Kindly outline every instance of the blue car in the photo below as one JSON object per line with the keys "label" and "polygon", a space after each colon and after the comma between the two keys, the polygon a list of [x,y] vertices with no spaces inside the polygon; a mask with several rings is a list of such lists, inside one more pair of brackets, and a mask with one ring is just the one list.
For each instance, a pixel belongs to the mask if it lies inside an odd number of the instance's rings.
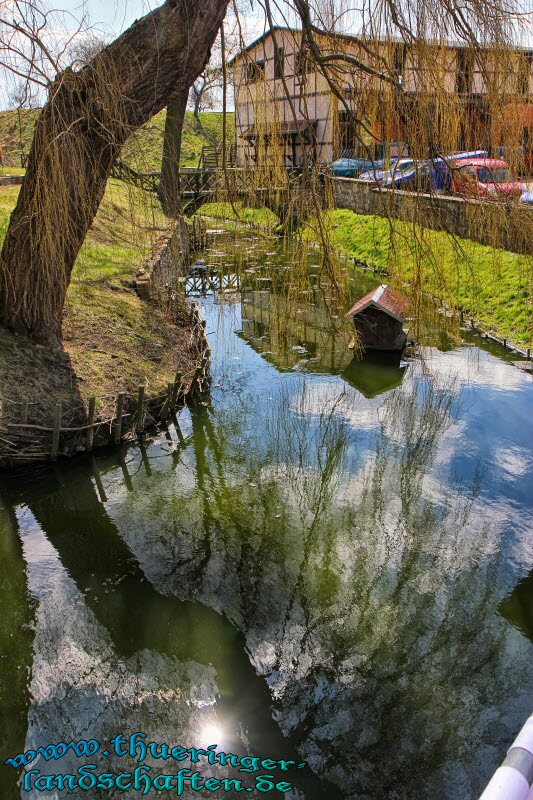
{"label": "blue car", "polygon": [[381,182],[388,186],[392,180],[399,177],[401,173],[412,171],[415,167],[416,161],[411,158],[402,158],[400,159],[391,159],[390,169],[378,168],[377,163],[374,168],[364,172],[359,176],[361,180],[366,180],[374,182]]}
{"label": "blue car", "polygon": [[[330,164],[330,171],[334,176],[343,177],[357,178],[361,173],[372,169],[373,165],[371,160],[360,158],[341,158]],[[376,167],[378,163],[382,166],[382,162],[375,162]]]}

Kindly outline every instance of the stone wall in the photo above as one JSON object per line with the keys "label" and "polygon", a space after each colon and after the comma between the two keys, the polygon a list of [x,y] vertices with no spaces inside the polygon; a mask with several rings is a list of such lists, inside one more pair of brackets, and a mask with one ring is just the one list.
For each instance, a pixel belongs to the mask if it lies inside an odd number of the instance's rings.
{"label": "stone wall", "polygon": [[524,254],[533,254],[533,209],[513,203],[503,206],[499,203],[488,201],[466,200],[459,197],[439,195],[419,194],[412,192],[374,188],[369,182],[346,178],[332,178],[334,206],[338,208],[347,208],[359,214],[386,216],[411,222],[417,221],[429,228],[446,231],[452,235],[473,240],[488,245]]}
{"label": "stone wall", "polygon": [[0,186],[15,185],[21,185],[23,180],[24,175],[4,175],[0,177]]}
{"label": "stone wall", "polygon": [[145,260],[136,275],[136,289],[139,296],[144,299],[158,298],[176,284],[178,278],[186,275],[188,270],[189,256],[191,249],[191,237],[189,231],[189,226],[181,216],[175,223],[170,232],[161,238],[152,252]]}

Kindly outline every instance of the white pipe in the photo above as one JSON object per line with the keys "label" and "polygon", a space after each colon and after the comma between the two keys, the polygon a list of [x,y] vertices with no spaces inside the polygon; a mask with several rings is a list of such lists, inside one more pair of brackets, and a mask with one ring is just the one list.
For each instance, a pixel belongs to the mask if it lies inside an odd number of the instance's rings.
{"label": "white pipe", "polygon": [[512,744],[502,765],[498,768],[481,796],[479,800],[533,800],[533,791],[531,787],[533,782],[533,714],[528,719]]}
{"label": "white pipe", "polygon": [[481,796],[480,800],[528,800],[529,791],[530,787],[526,779],[517,771],[510,767],[502,766],[498,768]]}

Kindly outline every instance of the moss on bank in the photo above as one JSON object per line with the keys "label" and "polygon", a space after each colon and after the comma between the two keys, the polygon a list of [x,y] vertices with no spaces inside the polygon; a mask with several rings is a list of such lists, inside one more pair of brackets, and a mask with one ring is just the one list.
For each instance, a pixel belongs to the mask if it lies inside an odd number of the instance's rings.
{"label": "moss on bank", "polygon": [[237,202],[232,205],[228,202],[218,202],[216,203],[208,203],[201,206],[198,213],[201,215],[223,220],[234,220],[257,226],[268,230],[272,230],[279,224],[279,220],[275,214],[267,208],[263,207],[256,209],[244,206],[241,202]]}

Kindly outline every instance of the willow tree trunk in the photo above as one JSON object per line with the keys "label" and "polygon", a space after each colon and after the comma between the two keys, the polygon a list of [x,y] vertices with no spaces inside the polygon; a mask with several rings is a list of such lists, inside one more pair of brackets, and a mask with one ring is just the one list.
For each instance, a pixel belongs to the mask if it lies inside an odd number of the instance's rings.
{"label": "willow tree trunk", "polygon": [[179,167],[181,148],[182,131],[189,91],[187,90],[179,95],[167,108],[165,126],[159,190],[159,197],[163,211],[168,217],[175,217],[181,212],[181,205],[179,197]]}
{"label": "willow tree trunk", "polygon": [[189,88],[205,66],[229,0],[168,0],[164,4],[137,21],[78,73],[68,69],[58,75],[36,125],[25,176],[0,255],[0,325],[44,343],[60,344],[62,312],[74,262],[100,203],[112,165],[126,139],[139,127]]}

